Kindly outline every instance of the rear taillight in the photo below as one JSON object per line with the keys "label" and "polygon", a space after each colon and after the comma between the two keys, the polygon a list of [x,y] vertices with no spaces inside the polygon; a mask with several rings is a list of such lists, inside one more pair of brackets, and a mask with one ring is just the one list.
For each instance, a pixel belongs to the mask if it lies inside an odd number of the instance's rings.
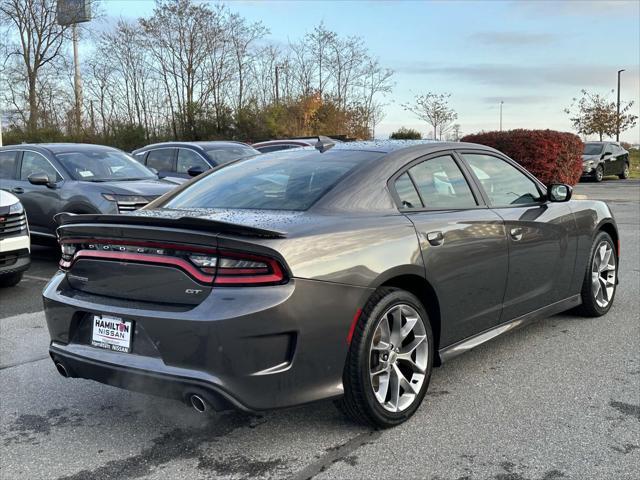
{"label": "rear taillight", "polygon": [[283,270],[278,262],[274,259],[253,254],[224,251],[226,252],[219,252],[218,262],[214,284],[221,285],[259,285],[283,283],[285,276]]}
{"label": "rear taillight", "polygon": [[68,270],[77,258],[95,258],[130,262],[134,263],[165,264],[181,269],[199,282],[224,286],[261,285],[273,285],[287,282],[285,272],[280,263],[273,258],[252,253],[229,251],[220,251],[210,248],[171,244],[162,244],[155,242],[149,242],[84,239],[70,239],[61,241],[62,257],[59,265],[62,270]]}

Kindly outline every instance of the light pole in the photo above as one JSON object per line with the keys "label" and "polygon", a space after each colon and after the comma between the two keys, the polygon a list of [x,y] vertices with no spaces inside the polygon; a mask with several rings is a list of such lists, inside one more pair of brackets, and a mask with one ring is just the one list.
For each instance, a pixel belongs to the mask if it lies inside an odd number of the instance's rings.
{"label": "light pole", "polygon": [[617,105],[616,128],[616,142],[619,142],[620,124],[620,74],[626,70],[622,69],[617,71]]}
{"label": "light pole", "polygon": [[503,126],[503,105],[504,101],[500,101],[500,132],[502,132]]}

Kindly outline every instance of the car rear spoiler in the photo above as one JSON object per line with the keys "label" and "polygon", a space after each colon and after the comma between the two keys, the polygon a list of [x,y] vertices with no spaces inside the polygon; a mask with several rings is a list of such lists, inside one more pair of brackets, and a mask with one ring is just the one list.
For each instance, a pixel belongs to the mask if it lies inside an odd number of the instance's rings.
{"label": "car rear spoiler", "polygon": [[134,225],[173,228],[185,228],[210,233],[223,233],[242,236],[269,238],[282,238],[286,236],[284,232],[214,220],[190,217],[168,218],[149,216],[94,214],[76,214],[64,212],[55,215],[54,219],[60,228],[70,225],[91,224]]}

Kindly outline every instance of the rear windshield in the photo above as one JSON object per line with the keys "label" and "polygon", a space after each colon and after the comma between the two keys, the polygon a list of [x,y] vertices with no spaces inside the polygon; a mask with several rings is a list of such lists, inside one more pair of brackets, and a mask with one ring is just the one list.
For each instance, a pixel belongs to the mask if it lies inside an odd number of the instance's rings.
{"label": "rear windshield", "polygon": [[227,163],[238,159],[260,154],[259,151],[251,147],[242,146],[226,147],[217,147],[213,146],[211,147],[205,147],[205,150],[211,159],[218,165]]}
{"label": "rear windshield", "polygon": [[603,148],[603,144],[590,144],[588,143],[584,145],[584,150],[583,154],[586,155],[596,155],[601,153]]}
{"label": "rear windshield", "polygon": [[181,191],[160,206],[166,208],[183,209],[200,208],[226,208],[282,210],[306,210],[341,180],[345,176],[360,165],[381,155],[380,153],[359,151],[340,151],[330,150],[324,153],[311,149],[303,150],[281,151],[257,156],[225,167],[215,171]]}

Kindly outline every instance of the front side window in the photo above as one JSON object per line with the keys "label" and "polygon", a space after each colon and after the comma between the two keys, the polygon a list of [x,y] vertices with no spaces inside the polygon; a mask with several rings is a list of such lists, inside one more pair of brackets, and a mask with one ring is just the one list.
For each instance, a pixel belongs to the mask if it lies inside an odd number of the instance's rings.
{"label": "front side window", "polygon": [[604,152],[605,155],[610,154],[612,154],[613,150],[613,148],[611,144],[607,144],[607,145]]}
{"label": "front side window", "polygon": [[173,161],[175,149],[169,148],[163,148],[149,151],[147,158],[147,167],[155,169],[160,172],[165,171],[173,171]]}
{"label": "front side window", "polygon": [[40,154],[30,151],[24,151],[22,161],[20,173],[20,179],[26,181],[31,174],[46,174],[51,179],[57,182],[61,179],[58,173],[48,160]]}
{"label": "front side window", "polygon": [[158,207],[175,209],[220,208],[286,210],[306,210],[332,188],[345,176],[360,165],[382,154],[374,152],[330,150],[324,153],[313,150],[291,150],[271,153],[244,160],[212,172],[171,197]]}
{"label": "front side window", "polygon": [[211,168],[207,162],[196,152],[188,149],[181,148],[178,149],[177,166],[177,172],[184,174],[188,173],[188,170],[195,167],[199,167],[203,172]]}
{"label": "front side window", "polygon": [[409,169],[409,173],[417,188],[425,208],[456,209],[472,208],[478,205],[464,176],[452,157],[448,155],[427,160]]}
{"label": "front side window", "polygon": [[16,167],[18,152],[16,151],[0,151],[0,178],[5,179],[15,179]]}
{"label": "front side window", "polygon": [[464,157],[480,182],[493,207],[503,207],[540,202],[542,199],[542,195],[534,181],[519,170],[504,160],[490,155],[463,153]]}
{"label": "front side window", "polygon": [[80,151],[59,152],[55,156],[75,180],[98,182],[117,180],[124,181],[157,178],[152,172],[128,155],[118,150],[90,149],[84,149]]}

